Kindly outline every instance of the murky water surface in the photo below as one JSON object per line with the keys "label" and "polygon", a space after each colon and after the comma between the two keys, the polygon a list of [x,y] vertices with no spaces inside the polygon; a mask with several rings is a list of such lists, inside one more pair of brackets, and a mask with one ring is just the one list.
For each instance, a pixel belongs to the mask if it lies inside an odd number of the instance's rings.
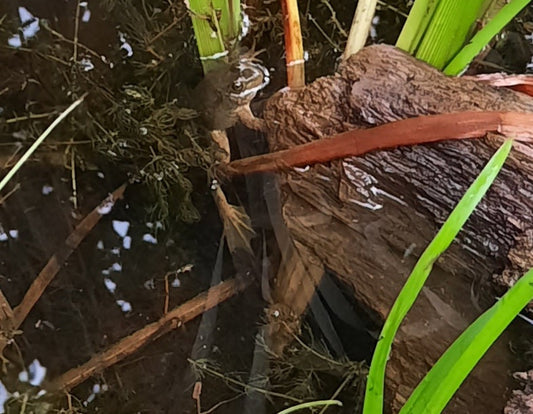
{"label": "murky water surface", "polygon": [[[0,81],[0,156],[7,169],[73,98],[89,92],[85,102],[59,127],[3,193],[7,195],[0,210],[0,286],[11,307],[21,302],[29,286],[54,254],[63,254],[65,241],[79,222],[121,184],[133,178],[122,199],[111,206],[64,263],[60,259],[59,270],[6,349],[0,389],[0,412],[36,412],[167,413],[196,412],[238,413],[242,412],[271,413],[305,398],[328,399],[345,380],[352,386],[342,390],[346,413],[359,406],[362,372],[358,364],[334,365],[346,355],[363,362],[370,357],[376,328],[368,321],[357,328],[348,325],[329,308],[340,342],[325,339],[313,317],[306,320],[303,337],[316,348],[312,353],[305,347],[269,367],[258,339],[268,298],[259,280],[275,267],[280,257],[257,178],[239,179],[225,190],[231,203],[245,203],[258,233],[251,246],[258,257],[257,281],[242,294],[222,302],[215,313],[208,313],[145,343],[128,357],[95,372],[66,393],[51,393],[50,388],[64,373],[90,360],[122,339],[161,319],[166,313],[209,288],[217,279],[227,280],[240,271],[239,259],[232,260],[227,249],[219,249],[223,229],[207,173],[217,152],[209,145],[207,128],[194,105],[194,89],[203,77],[189,20],[183,2],[150,1],[9,1],[0,9],[0,67],[4,76]],[[353,1],[301,2],[309,80],[334,71],[354,9]],[[254,107],[285,83],[281,25],[276,2],[251,2],[247,12],[254,24],[242,44],[267,49],[260,57],[272,77],[270,84],[259,96]],[[531,71],[530,43],[514,30],[495,47],[489,66]],[[371,30],[371,41],[393,43],[404,21],[405,7],[399,2],[390,2],[392,7],[381,7]],[[266,148],[263,137],[238,126],[229,132],[242,155]],[[371,181],[353,202],[376,210],[387,195],[379,192]],[[517,50],[509,60],[509,47]],[[348,299],[352,312],[357,305]]]}

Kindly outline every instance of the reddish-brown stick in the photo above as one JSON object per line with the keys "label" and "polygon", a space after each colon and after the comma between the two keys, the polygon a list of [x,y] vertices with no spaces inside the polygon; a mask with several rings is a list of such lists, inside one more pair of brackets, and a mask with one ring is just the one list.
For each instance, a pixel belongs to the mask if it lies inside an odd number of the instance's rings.
{"label": "reddish-brown stick", "polygon": [[286,56],[287,74],[287,80],[288,86],[292,89],[302,88],[305,84],[304,55],[297,0],[281,0],[283,18]]}
{"label": "reddish-brown stick", "polygon": [[490,132],[497,133],[525,142],[533,142],[533,114],[513,112],[467,112],[422,116],[393,122],[373,128],[353,130],[277,152],[246,158],[229,163],[224,170],[230,176],[261,172],[281,171],[288,168],[315,164],[353,156],[358,156],[372,151],[397,147],[423,144],[446,140],[474,138],[481,137]]}

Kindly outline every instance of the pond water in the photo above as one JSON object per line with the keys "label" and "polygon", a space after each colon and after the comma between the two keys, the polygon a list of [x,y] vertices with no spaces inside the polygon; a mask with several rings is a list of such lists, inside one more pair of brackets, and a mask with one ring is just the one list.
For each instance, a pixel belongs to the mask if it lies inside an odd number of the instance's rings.
{"label": "pond water", "polygon": [[[195,89],[203,76],[188,15],[183,2],[118,0],[114,1],[7,0],[0,8],[0,66],[4,77],[0,82],[0,155],[6,169],[73,99],[90,92],[85,101],[48,139],[7,188],[0,215],[0,289],[16,312],[29,286],[54,254],[64,254],[64,243],[82,219],[126,181],[130,182],[123,197],[92,227],[85,228],[83,241],[66,259],[5,350],[0,391],[1,412],[203,413],[274,413],[301,400],[339,398],[345,403],[343,409],[331,408],[327,412],[359,411],[366,367],[380,326],[376,316],[355,302],[347,287],[330,275],[324,279],[324,289],[310,305],[328,315],[326,326],[311,313],[304,318],[302,342],[290,347],[285,358],[270,361],[260,342],[269,295],[264,279],[274,274],[282,256],[263,194],[265,177],[239,178],[223,187],[230,202],[246,206],[257,234],[251,245],[257,260],[251,267],[220,243],[223,230],[208,173],[217,154],[210,144],[207,127],[193,106]],[[255,283],[202,316],[187,321],[155,338],[135,337],[140,349],[101,368],[63,393],[50,391],[65,372],[80,366],[129,335],[134,334],[207,289],[242,272],[256,271]],[[308,81],[335,71],[355,6],[353,1],[300,1],[308,60],[306,71]],[[271,83],[256,99],[252,108],[259,111],[266,98],[285,85],[285,74],[278,2],[249,1],[247,12],[253,24],[244,46],[267,49],[259,56],[271,76]],[[532,70],[530,45],[519,31],[512,31],[494,47],[491,66],[522,72]],[[369,41],[393,44],[405,19],[406,5],[399,1],[380,6]],[[238,125],[228,131],[234,154],[245,156],[267,149],[264,136]]]}

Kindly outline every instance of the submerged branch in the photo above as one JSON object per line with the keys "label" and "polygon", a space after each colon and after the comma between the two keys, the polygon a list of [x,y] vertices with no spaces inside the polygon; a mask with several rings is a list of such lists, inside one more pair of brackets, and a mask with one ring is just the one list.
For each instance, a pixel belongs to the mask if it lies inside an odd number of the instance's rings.
{"label": "submerged branch", "polygon": [[[11,319],[9,325],[13,331],[18,329],[41,296],[46,288],[56,275],[61,268],[63,264],[98,222],[103,215],[108,213],[112,207],[115,201],[121,199],[126,187],[125,183],[117,189],[79,223],[55,254],[50,259],[33,282],[19,305],[15,308],[11,314]],[[8,332],[0,337],[0,353],[3,351],[9,340],[10,333]],[[9,310],[4,305],[3,309],[4,313]]]}
{"label": "submerged branch", "polygon": [[204,292],[162,316],[159,320],[150,324],[121,340],[106,350],[96,355],[84,364],[61,375],[51,382],[49,389],[53,391],[68,391],[86,380],[93,375],[111,366],[132,354],[142,347],[174,329],[195,318],[203,313],[242,291],[251,283],[252,279],[238,277],[226,281]]}

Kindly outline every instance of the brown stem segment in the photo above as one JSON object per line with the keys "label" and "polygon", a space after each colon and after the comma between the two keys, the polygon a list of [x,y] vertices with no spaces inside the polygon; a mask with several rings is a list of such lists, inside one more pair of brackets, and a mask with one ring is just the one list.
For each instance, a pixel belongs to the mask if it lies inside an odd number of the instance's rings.
{"label": "brown stem segment", "polygon": [[240,175],[252,173],[278,171],[294,167],[310,165],[363,154],[377,150],[394,148],[400,146],[424,144],[446,140],[474,138],[481,137],[490,132],[499,133],[523,142],[533,142],[533,114],[513,112],[467,112],[422,116],[398,121],[372,128],[351,130],[323,139],[315,141],[277,152],[246,158],[229,163],[225,168],[225,172],[229,175]]}
{"label": "brown stem segment", "polygon": [[305,84],[304,59],[303,45],[299,17],[297,0],[281,0],[284,26],[284,31],[286,55],[287,75],[288,86],[291,88],[302,88]]}

